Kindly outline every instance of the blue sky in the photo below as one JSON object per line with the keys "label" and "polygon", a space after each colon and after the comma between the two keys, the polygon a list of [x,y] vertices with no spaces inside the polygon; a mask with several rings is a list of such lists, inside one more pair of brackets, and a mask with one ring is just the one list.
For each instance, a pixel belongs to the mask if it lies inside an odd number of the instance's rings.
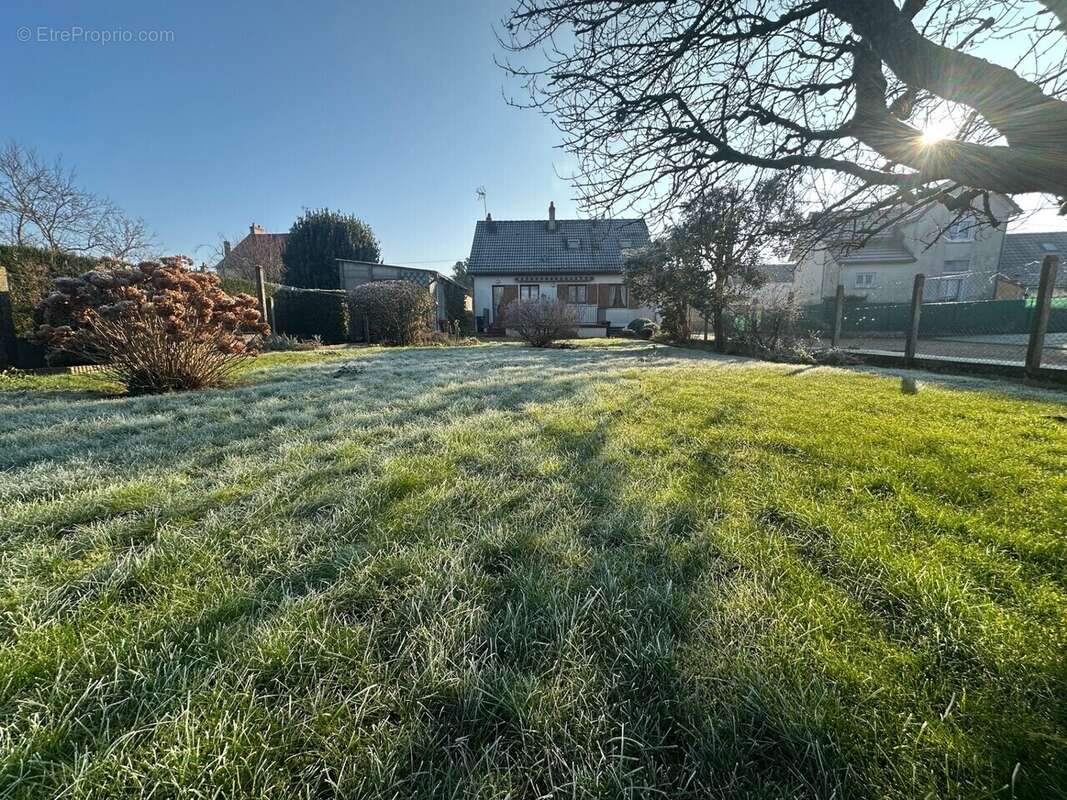
{"label": "blue sky", "polygon": [[[562,217],[574,215],[573,190],[555,174],[570,169],[550,123],[538,114],[509,107],[501,96],[508,79],[492,62],[499,50],[492,30],[510,6],[500,0],[358,0],[308,0],[298,3],[13,2],[5,0],[1,65],[7,97],[4,134],[77,167],[82,183],[147,221],[167,250],[206,259],[221,235],[238,235],[254,220],[272,231],[286,231],[304,207],[328,206],[355,213],[370,223],[381,241],[384,259],[395,262],[452,261],[468,254],[475,221],[483,215],[474,188],[486,185],[490,210],[499,218],[542,217],[553,199]],[[39,41],[39,29],[71,30],[173,31],[172,43],[115,43]],[[17,41],[20,27],[30,28],[30,42]]]}
{"label": "blue sky", "polygon": [[[296,3],[232,2],[224,3],[65,2],[5,0],[0,61],[7,97],[4,134],[77,168],[83,184],[146,220],[166,250],[208,261],[221,236],[240,237],[253,220],[271,231],[286,231],[304,207],[328,206],[360,215],[375,228],[387,262],[447,265],[468,254],[474,223],[483,213],[473,190],[487,186],[490,210],[499,218],[542,217],[553,199],[562,218],[575,215],[571,186],[556,175],[573,169],[550,122],[535,113],[509,107],[501,96],[505,88],[520,92],[492,62],[499,51],[492,29],[510,8],[510,0],[312,0]],[[106,31],[169,31],[170,43],[61,41],[79,26],[82,40]],[[1067,227],[1061,219],[1043,217],[1029,223],[1044,229]],[[31,40],[19,41],[21,28]]]}

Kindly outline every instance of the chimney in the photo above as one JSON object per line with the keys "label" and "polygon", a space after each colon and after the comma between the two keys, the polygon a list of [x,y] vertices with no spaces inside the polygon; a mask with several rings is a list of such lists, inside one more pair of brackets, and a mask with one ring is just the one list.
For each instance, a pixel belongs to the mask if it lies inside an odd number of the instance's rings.
{"label": "chimney", "polygon": [[550,202],[548,213],[549,213],[549,217],[547,225],[547,231],[553,231],[557,230],[556,213],[554,202]]}
{"label": "chimney", "polygon": [[229,257],[231,250],[231,244],[228,240],[224,240],[223,245],[224,257]]}
{"label": "chimney", "polygon": [[250,226],[250,235],[264,234],[266,233],[265,229],[261,226],[253,222]]}
{"label": "chimney", "polygon": [[486,223],[487,222],[491,223],[493,220],[491,214],[492,213],[487,213],[486,219]]}

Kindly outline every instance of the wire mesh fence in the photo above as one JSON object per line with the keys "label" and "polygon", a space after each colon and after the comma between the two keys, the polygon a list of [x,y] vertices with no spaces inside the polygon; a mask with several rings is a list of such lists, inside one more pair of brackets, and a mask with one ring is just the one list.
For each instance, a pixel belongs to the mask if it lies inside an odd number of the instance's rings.
{"label": "wire mesh fence", "polygon": [[[881,297],[902,298],[895,302],[871,302],[842,293],[841,300],[829,299],[803,309],[800,324],[841,349],[862,354],[888,354],[925,359],[1010,367],[1022,367],[1038,365],[1045,369],[1067,369],[1067,289],[1061,289],[1062,296],[1055,296],[1056,289],[1051,283],[1043,341],[1032,337],[1042,308],[1037,292],[1016,286],[1010,293],[997,283],[1001,276],[976,273],[952,273],[928,279],[920,275],[915,282],[888,283],[878,288]],[[1038,343],[1039,360],[1027,354]]]}

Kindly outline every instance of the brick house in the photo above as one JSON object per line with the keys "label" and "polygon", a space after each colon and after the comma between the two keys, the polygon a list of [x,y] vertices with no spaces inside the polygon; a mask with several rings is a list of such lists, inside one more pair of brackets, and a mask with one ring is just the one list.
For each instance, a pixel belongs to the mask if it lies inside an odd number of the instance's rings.
{"label": "brick house", "polygon": [[214,268],[221,278],[231,277],[255,280],[255,265],[264,266],[266,280],[275,283],[282,283],[284,268],[282,256],[288,237],[288,233],[269,233],[260,225],[253,223],[249,229],[249,234],[234,246],[228,241],[223,242],[223,257]]}

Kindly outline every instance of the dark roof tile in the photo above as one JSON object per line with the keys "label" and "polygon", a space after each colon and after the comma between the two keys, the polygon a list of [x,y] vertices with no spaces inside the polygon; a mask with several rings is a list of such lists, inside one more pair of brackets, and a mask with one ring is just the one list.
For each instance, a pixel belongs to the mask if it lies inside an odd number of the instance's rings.
{"label": "dark roof tile", "polygon": [[1061,258],[1057,276],[1056,287],[1067,288],[1067,231],[1046,233],[1018,233],[1006,235],[998,269],[1000,273],[1022,284],[1028,288],[1036,289],[1039,283],[1042,263],[1047,255],[1057,255]]}
{"label": "dark roof tile", "polygon": [[624,248],[638,249],[649,245],[651,239],[643,219],[617,219],[613,220],[558,220],[556,230],[548,230],[548,220],[511,220],[481,221],[477,223],[471,251],[469,270],[471,274],[542,273],[622,273]]}

